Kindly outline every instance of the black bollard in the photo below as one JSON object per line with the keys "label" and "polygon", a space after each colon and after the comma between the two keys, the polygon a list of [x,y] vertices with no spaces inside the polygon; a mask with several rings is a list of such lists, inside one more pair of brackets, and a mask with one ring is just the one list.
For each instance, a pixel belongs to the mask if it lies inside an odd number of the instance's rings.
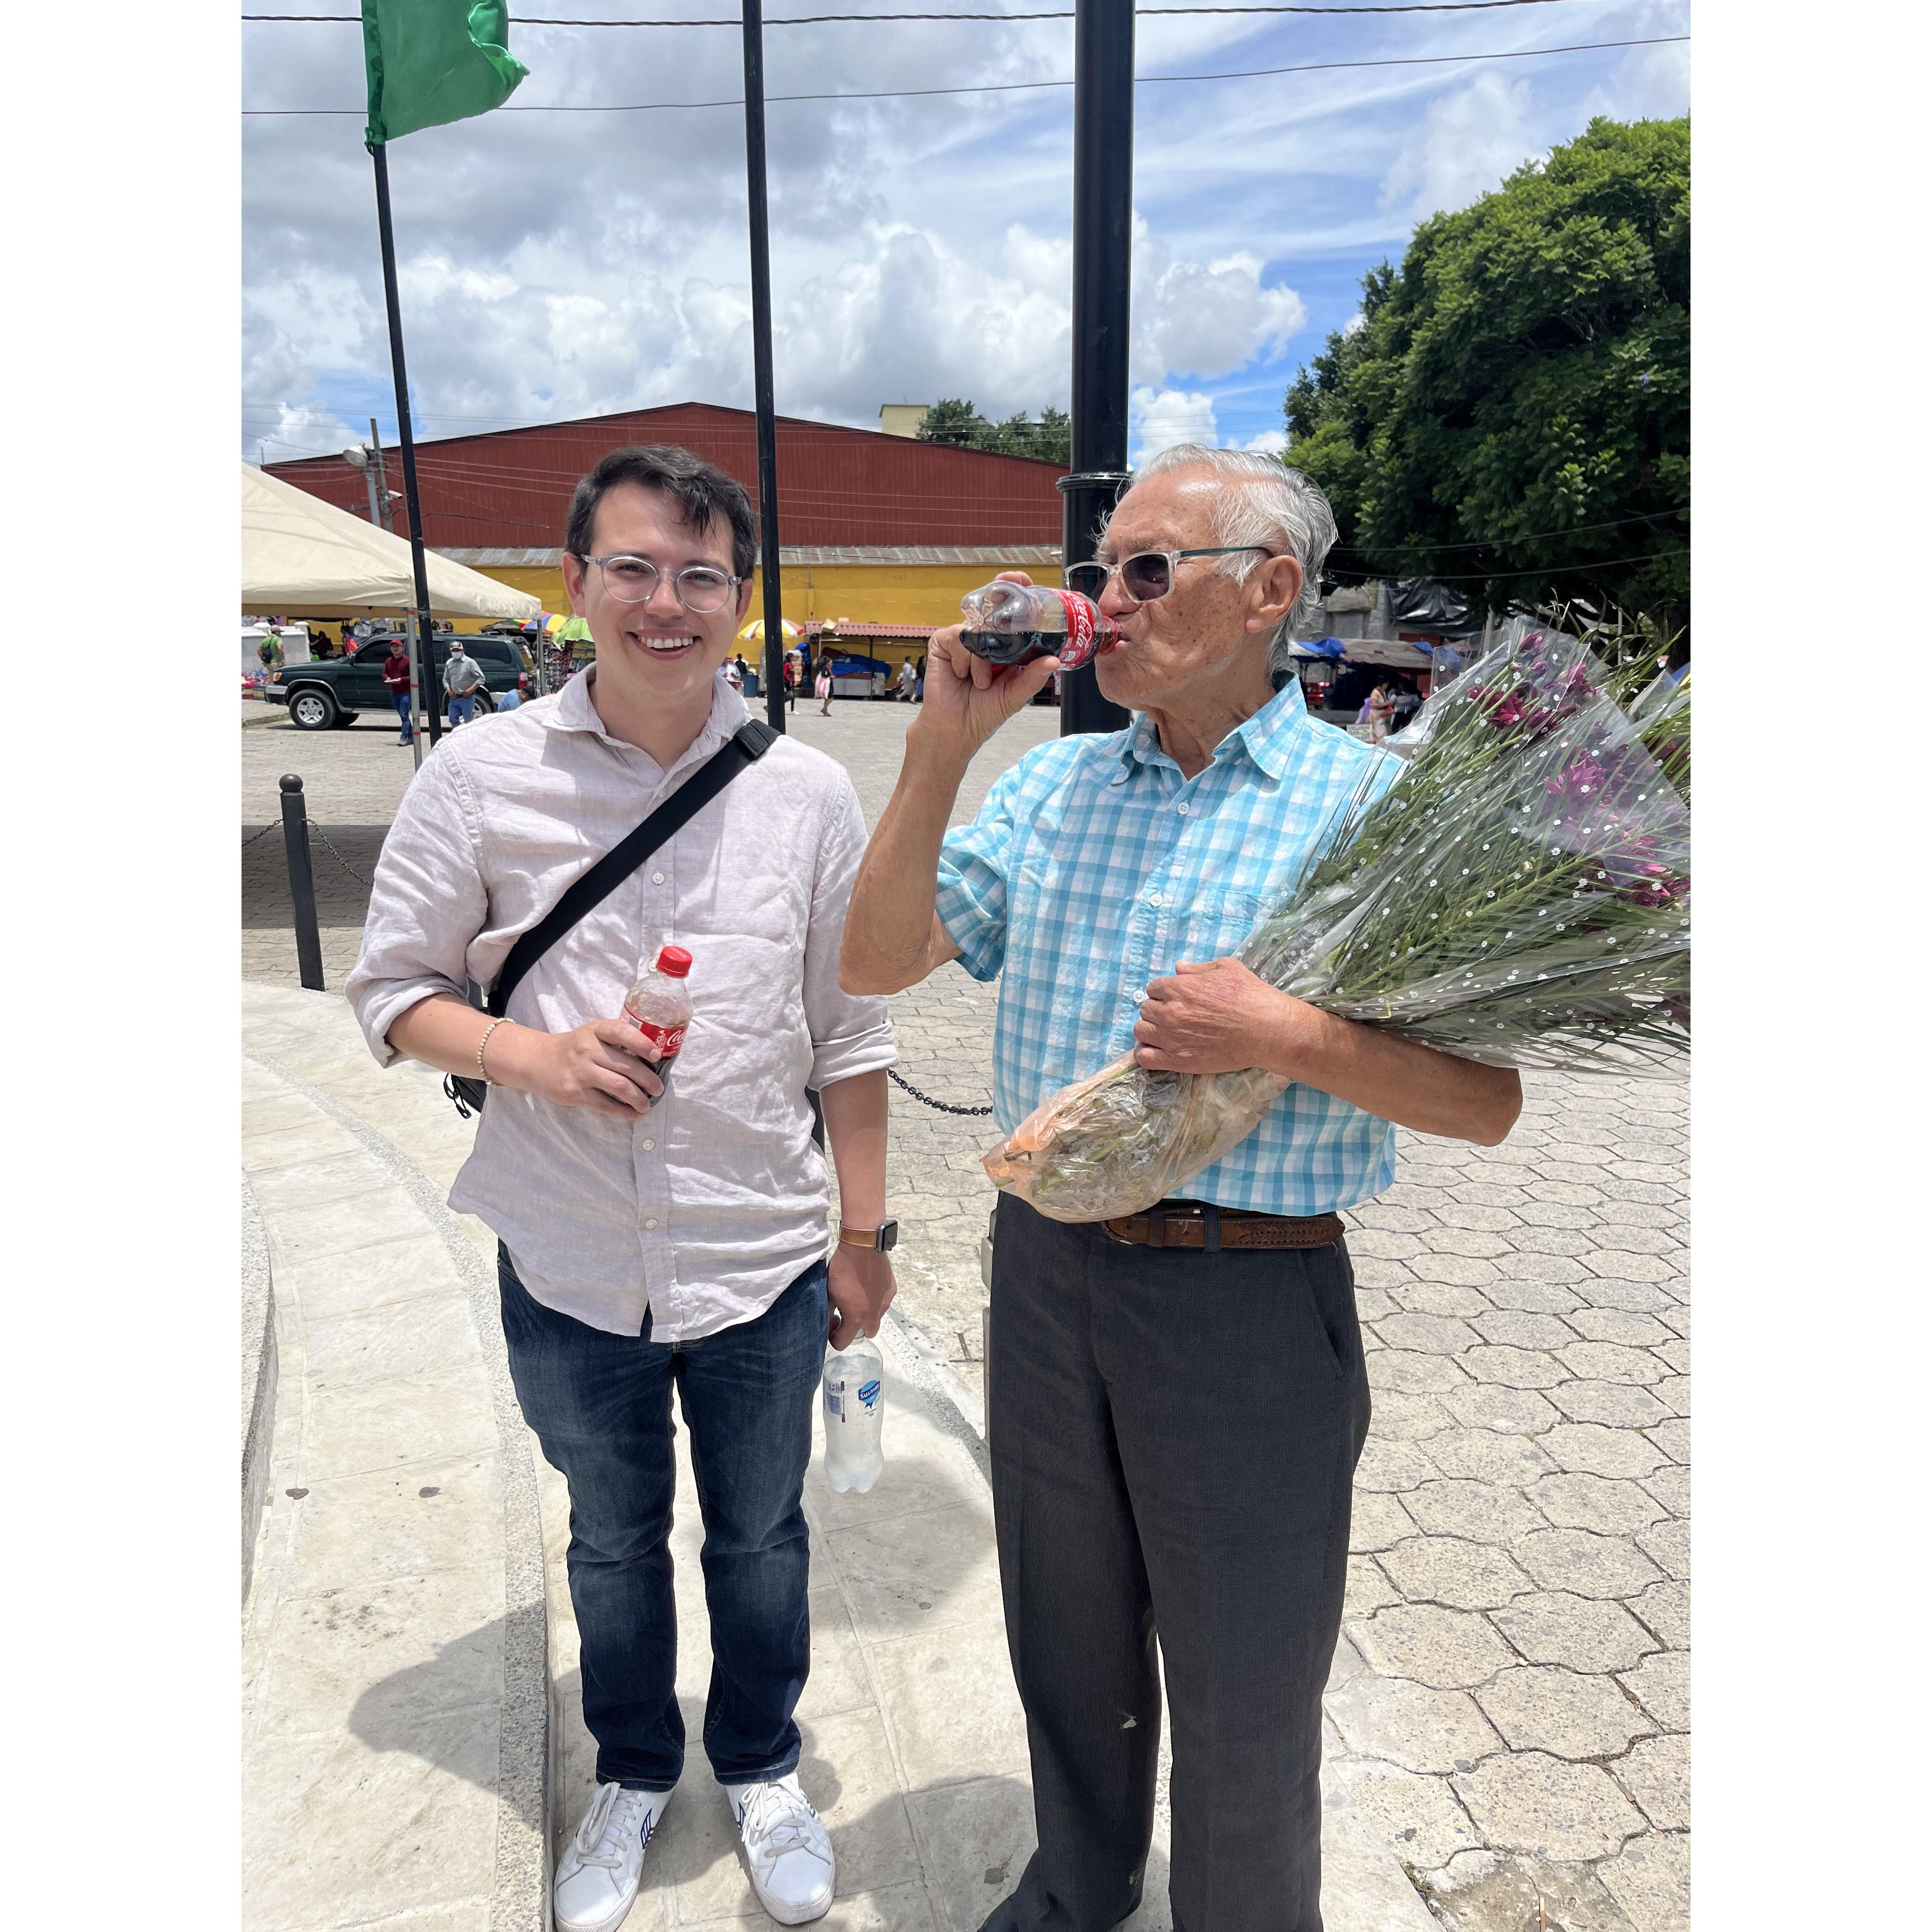
{"label": "black bollard", "polygon": [[298,775],[284,775],[280,781],[286,853],[292,899],[301,983],[306,989],[325,990],[317,914],[302,781]]}

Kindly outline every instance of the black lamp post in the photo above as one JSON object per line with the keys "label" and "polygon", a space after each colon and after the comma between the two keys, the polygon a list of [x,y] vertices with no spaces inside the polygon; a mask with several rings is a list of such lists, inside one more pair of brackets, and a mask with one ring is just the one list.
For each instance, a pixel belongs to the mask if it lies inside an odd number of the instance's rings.
{"label": "black lamp post", "polygon": [[[1059,480],[1064,500],[1063,559],[1069,565],[1093,557],[1100,526],[1127,482],[1128,379],[1131,269],[1134,0],[1076,0],[1071,474]],[[1128,713],[1102,696],[1091,664],[1062,676],[1060,733],[1112,731],[1127,723]]]}

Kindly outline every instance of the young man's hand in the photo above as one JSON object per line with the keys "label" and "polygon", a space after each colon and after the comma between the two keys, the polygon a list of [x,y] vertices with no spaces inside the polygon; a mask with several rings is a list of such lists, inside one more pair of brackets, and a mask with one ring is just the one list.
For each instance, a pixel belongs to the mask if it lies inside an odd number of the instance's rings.
{"label": "young man's hand", "polygon": [[660,1056],[656,1047],[632,1026],[621,1021],[599,1019],[562,1034],[553,1034],[511,1024],[496,1029],[484,1051],[489,1076],[500,1084],[518,1088],[560,1106],[584,1107],[616,1118],[634,1120],[647,1112],[652,1102],[664,1091],[664,1082],[651,1066]]}
{"label": "young man's hand", "polygon": [[827,1264],[828,1295],[831,1311],[828,1336],[834,1351],[842,1351],[861,1334],[876,1334],[896,1290],[889,1255],[841,1243],[835,1246]]}

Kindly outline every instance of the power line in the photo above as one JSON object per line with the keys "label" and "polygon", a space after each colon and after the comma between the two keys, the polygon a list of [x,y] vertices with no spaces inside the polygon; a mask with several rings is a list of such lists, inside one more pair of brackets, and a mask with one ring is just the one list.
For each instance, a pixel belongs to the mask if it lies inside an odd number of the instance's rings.
{"label": "power line", "polygon": [[[1600,560],[1570,565],[1552,565],[1521,570],[1451,574],[1429,573],[1429,580],[1442,583],[1494,581],[1528,577],[1539,577],[1605,570],[1627,565],[1653,562],[1690,555],[1690,549],[1687,547],[1676,550],[1643,553],[1622,557]],[[1378,574],[1363,572],[1364,577]]]}
{"label": "power line", "polygon": [[1439,554],[1453,551],[1504,549],[1520,544],[1629,526],[1634,524],[1653,522],[1660,518],[1690,514],[1688,506],[1550,532],[1523,533],[1478,542],[1435,544],[1408,543],[1354,546],[1334,545],[1330,556],[1379,556],[1396,553]]}
{"label": "power line", "polygon": [[[1570,3],[1570,0],[1413,0],[1411,4],[1318,6],[1282,4],[1138,8],[1138,16],[1252,15],[1373,16],[1487,10],[1528,5]],[[902,21],[910,22],[1058,20],[1076,17],[1071,10],[1034,12],[896,12],[766,17],[764,26]],[[739,17],[602,19],[509,16],[511,25],[580,28],[739,27],[742,23]],[[361,16],[270,14],[243,14],[244,22],[362,24]]]}
{"label": "power line", "polygon": [[[1514,60],[1689,41],[1690,35],[1682,34],[1505,52],[1310,63],[1279,67],[1190,74],[1136,76],[1135,86],[1220,80],[1322,71]],[[911,98],[1072,88],[1070,80],[916,89],[766,94],[767,103]],[[499,113],[592,113],[705,110],[743,106],[742,96],[712,100],[584,105],[502,106],[492,111]],[[344,109],[241,110],[244,118],[362,116],[365,108]]]}

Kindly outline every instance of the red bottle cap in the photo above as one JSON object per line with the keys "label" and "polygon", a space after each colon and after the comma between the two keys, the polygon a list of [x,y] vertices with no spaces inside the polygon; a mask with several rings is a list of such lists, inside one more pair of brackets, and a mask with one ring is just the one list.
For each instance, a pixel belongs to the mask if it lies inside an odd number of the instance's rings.
{"label": "red bottle cap", "polygon": [[674,946],[667,946],[662,949],[656,963],[657,970],[670,976],[682,977],[688,975],[692,963],[692,956],[685,949]]}

